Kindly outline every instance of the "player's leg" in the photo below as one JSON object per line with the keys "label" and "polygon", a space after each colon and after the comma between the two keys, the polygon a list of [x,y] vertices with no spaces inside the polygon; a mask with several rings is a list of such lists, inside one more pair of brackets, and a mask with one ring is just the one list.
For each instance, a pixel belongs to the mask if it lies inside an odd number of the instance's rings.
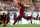
{"label": "player's leg", "polygon": [[14,25],[17,21],[19,19],[23,16],[21,15],[20,15],[14,20],[16,21],[12,24]]}
{"label": "player's leg", "polygon": [[4,20],[3,18],[1,21],[5,24],[2,26],[6,27]]}
{"label": "player's leg", "polygon": [[33,16],[26,16],[24,13],[23,16],[24,18],[29,20],[31,23],[31,17]]}
{"label": "player's leg", "polygon": [[23,16],[26,20],[27,18],[28,24],[31,24],[31,16],[27,16],[25,15]]}
{"label": "player's leg", "polygon": [[8,19],[7,17],[7,24],[10,20],[9,17]]}
{"label": "player's leg", "polygon": [[26,20],[27,18],[27,17],[24,13],[23,16]]}
{"label": "player's leg", "polygon": [[25,19],[30,18],[33,16],[26,16],[24,12],[23,16]]}
{"label": "player's leg", "polygon": [[6,24],[5,21],[3,26],[6,27]]}
{"label": "player's leg", "polygon": [[7,22],[7,18],[5,19],[4,20],[4,25],[2,26],[6,27]]}

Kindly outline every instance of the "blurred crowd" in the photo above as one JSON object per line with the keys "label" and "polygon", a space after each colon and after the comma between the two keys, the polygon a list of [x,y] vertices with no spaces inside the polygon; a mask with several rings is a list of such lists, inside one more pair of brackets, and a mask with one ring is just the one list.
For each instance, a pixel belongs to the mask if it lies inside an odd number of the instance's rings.
{"label": "blurred crowd", "polygon": [[[18,4],[19,0],[12,0],[13,1],[0,1],[0,9],[4,10],[11,9],[19,10],[19,8]],[[34,12],[35,11],[40,11],[40,0],[20,0],[21,1],[27,4],[28,5],[32,5],[30,7],[26,7],[25,10]]]}
{"label": "blurred crowd", "polygon": [[17,3],[7,1],[5,2],[0,1],[0,7],[3,9],[1,10],[6,9],[17,9],[17,4],[16,6]]}

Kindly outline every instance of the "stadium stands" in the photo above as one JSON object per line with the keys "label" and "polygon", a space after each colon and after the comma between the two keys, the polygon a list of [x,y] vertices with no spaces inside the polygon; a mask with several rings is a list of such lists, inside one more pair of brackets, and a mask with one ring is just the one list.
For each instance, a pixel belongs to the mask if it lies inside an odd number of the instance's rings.
{"label": "stadium stands", "polygon": [[[19,6],[18,6],[18,2],[19,0],[17,0],[17,2],[6,1],[6,2],[0,1],[0,9],[2,9],[2,10],[6,10],[6,9],[16,9],[16,10],[19,10],[19,8],[18,8]],[[40,9],[40,2],[38,1],[38,2],[36,1],[36,4],[32,2],[32,0],[22,0],[22,2],[24,2],[27,4],[31,5],[30,10],[31,10],[31,7],[33,7],[35,10],[37,9],[35,9],[38,4],[39,8],[38,10]],[[27,8],[28,11],[29,9],[28,9],[29,7]],[[14,0],[15,1],[15,0]],[[34,4],[35,4],[35,5]],[[35,5],[36,5],[36,6]]]}

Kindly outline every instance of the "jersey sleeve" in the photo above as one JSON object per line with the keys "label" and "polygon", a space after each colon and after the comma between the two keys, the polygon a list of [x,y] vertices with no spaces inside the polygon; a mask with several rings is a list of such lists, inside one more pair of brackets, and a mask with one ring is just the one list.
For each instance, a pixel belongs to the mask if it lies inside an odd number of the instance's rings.
{"label": "jersey sleeve", "polygon": [[23,4],[24,7],[26,4]]}

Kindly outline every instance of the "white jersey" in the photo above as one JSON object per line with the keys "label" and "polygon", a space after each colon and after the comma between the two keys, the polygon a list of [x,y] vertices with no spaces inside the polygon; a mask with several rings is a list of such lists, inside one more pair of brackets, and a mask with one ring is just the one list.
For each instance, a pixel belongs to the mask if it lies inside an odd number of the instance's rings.
{"label": "white jersey", "polygon": [[8,16],[10,16],[10,20],[13,20],[14,18],[14,14],[10,15]]}

